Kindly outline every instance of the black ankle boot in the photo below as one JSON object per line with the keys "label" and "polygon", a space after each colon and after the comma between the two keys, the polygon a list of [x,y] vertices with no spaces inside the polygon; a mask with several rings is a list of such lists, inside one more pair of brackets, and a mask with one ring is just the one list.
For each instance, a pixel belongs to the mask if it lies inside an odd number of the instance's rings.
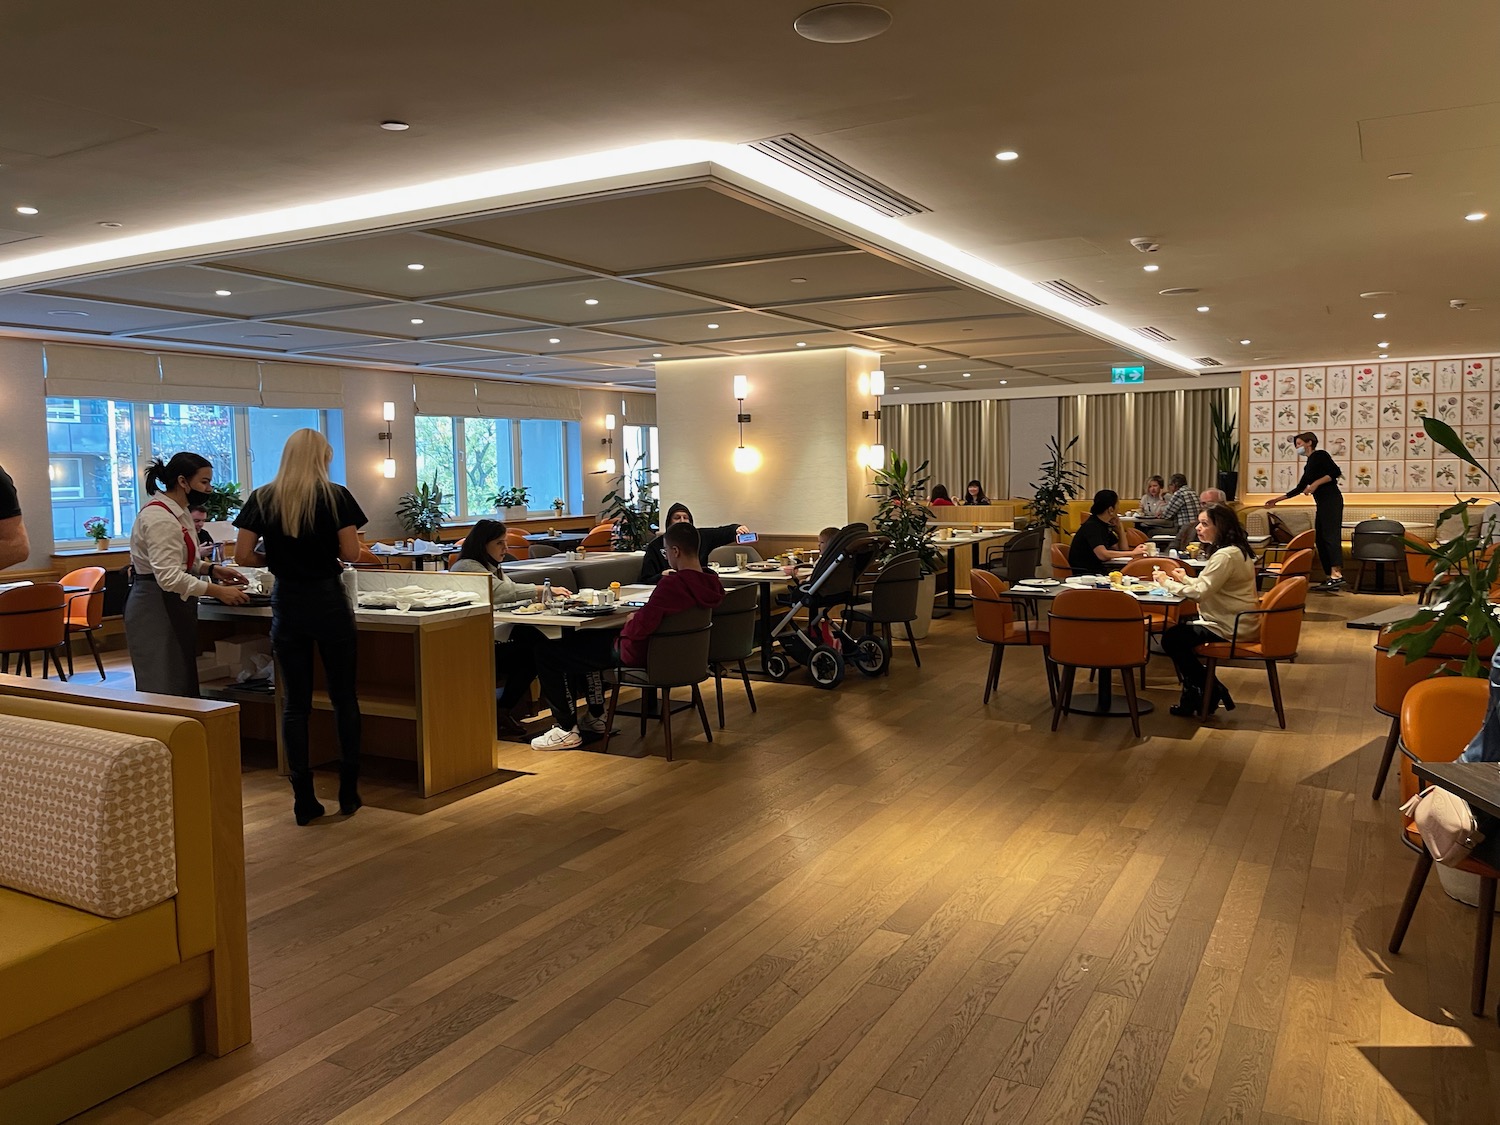
{"label": "black ankle boot", "polygon": [[292,774],[291,780],[294,796],[294,815],[298,825],[303,826],[324,815],[326,810],[316,797],[311,771],[303,774]]}
{"label": "black ankle boot", "polygon": [[1231,711],[1235,710],[1236,704],[1225,687],[1221,684],[1216,684],[1213,705],[1216,708],[1222,705],[1226,711]]}
{"label": "black ankle boot", "polygon": [[1185,686],[1182,691],[1179,702],[1169,708],[1169,713],[1175,716],[1193,718],[1198,716],[1202,707],[1202,698],[1201,693],[1198,689]]}
{"label": "black ankle boot", "polygon": [[346,816],[352,815],[363,805],[358,791],[359,765],[351,766],[341,766],[340,771],[339,803],[340,813]]}

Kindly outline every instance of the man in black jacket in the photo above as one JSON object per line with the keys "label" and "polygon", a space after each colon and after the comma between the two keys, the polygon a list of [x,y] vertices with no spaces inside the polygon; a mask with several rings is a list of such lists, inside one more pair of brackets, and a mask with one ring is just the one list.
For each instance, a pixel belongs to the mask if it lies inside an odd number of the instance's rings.
{"label": "man in black jacket", "polygon": [[[717,527],[698,528],[700,543],[699,552],[701,565],[706,566],[712,550],[735,543],[737,535],[747,533],[749,529],[742,525],[728,524]],[[664,547],[663,535],[659,535],[646,546],[642,569],[641,582],[654,585],[663,573],[670,569]],[[685,504],[675,503],[669,507],[663,529],[678,523],[694,524],[692,514]]]}

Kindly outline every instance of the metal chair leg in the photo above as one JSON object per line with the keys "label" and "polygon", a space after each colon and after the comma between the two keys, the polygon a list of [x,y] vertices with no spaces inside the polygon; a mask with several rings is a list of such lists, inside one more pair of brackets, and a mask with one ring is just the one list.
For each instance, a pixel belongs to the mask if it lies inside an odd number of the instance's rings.
{"label": "metal chair leg", "polygon": [[661,693],[661,720],[664,734],[666,757],[667,762],[671,762],[673,758],[671,715],[672,713],[670,688],[662,688]]}
{"label": "metal chair leg", "polygon": [[1276,666],[1277,662],[1269,659],[1266,663],[1271,693],[1280,728],[1285,730],[1286,724],[1281,689],[1279,681],[1279,674]]}
{"label": "metal chair leg", "polygon": [[725,714],[722,675],[722,668],[715,664],[713,672],[717,705],[718,724],[721,731],[725,726]]}
{"label": "metal chair leg", "polygon": [[910,621],[903,623],[906,635],[916,666],[921,668],[921,660],[916,641],[912,632]]}
{"label": "metal chair leg", "polygon": [[1384,748],[1371,796],[1373,800],[1379,800],[1399,742],[1400,726],[1399,718],[1393,718]]}
{"label": "metal chair leg", "polygon": [[1139,710],[1136,686],[1128,668],[1122,670],[1121,680],[1125,691],[1134,734],[1138,738],[1142,737],[1139,719]]}
{"label": "metal chair leg", "polygon": [[993,690],[997,686],[1003,660],[1004,645],[992,644],[992,650],[989,662],[983,693],[983,704],[988,704]]}
{"label": "metal chair leg", "polygon": [[1425,883],[1434,861],[1432,856],[1424,847],[1419,852],[1403,903],[1398,914],[1388,946],[1389,952],[1395,954],[1399,953]]}
{"label": "metal chair leg", "polygon": [[744,660],[740,660],[738,666],[745,689],[750,709],[752,714],[757,712],[757,705],[754,697],[750,678]]}
{"label": "metal chair leg", "polygon": [[102,681],[107,679],[102,662],[102,658],[92,630],[88,630],[84,634],[92,652]]}

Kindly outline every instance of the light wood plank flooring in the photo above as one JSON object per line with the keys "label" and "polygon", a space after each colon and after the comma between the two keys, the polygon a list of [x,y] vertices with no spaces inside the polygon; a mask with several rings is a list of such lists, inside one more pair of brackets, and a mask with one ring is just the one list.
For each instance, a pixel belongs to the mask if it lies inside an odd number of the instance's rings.
{"label": "light wood plank flooring", "polygon": [[711,746],[684,738],[677,763],[501,746],[502,764],[527,775],[418,815],[390,788],[367,786],[374,808],[297,829],[286,784],[264,768],[245,774],[255,1041],[221,1060],[198,1059],[84,1116],[93,1125],[160,1122],[637,1125],[1030,1125],[1034,1123],[1494,1123],[1500,1103],[1500,1032],[1466,1011],[1474,915],[1430,886],[1399,958],[1383,950],[1413,859],[1397,842],[1394,784],[1379,805],[1367,798],[1387,721],[1370,710],[1370,634],[1342,624],[1390,600],[1315,596],[1300,661],[1284,671],[1290,730],[1277,730],[1261,670],[1226,673],[1240,708],[1203,729],[1165,713],[1176,692],[1166,661],[1153,661],[1145,741],[1132,740],[1127,722],[1071,717],[1052,735],[1038,654],[1011,652],[996,700],[979,704],[986,657],[963,611],[936,625],[919,671],[898,647],[891,677],[819,692],[802,682],[757,686],[758,716],[731,689],[728,727]]}

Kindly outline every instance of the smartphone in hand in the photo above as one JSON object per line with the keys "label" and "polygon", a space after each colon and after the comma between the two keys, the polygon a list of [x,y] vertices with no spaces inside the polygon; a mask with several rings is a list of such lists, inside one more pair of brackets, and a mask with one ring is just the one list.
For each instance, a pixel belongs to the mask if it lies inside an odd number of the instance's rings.
{"label": "smartphone in hand", "polygon": [[752,543],[758,541],[758,535],[753,532],[744,532],[736,535],[736,542],[742,544]]}

